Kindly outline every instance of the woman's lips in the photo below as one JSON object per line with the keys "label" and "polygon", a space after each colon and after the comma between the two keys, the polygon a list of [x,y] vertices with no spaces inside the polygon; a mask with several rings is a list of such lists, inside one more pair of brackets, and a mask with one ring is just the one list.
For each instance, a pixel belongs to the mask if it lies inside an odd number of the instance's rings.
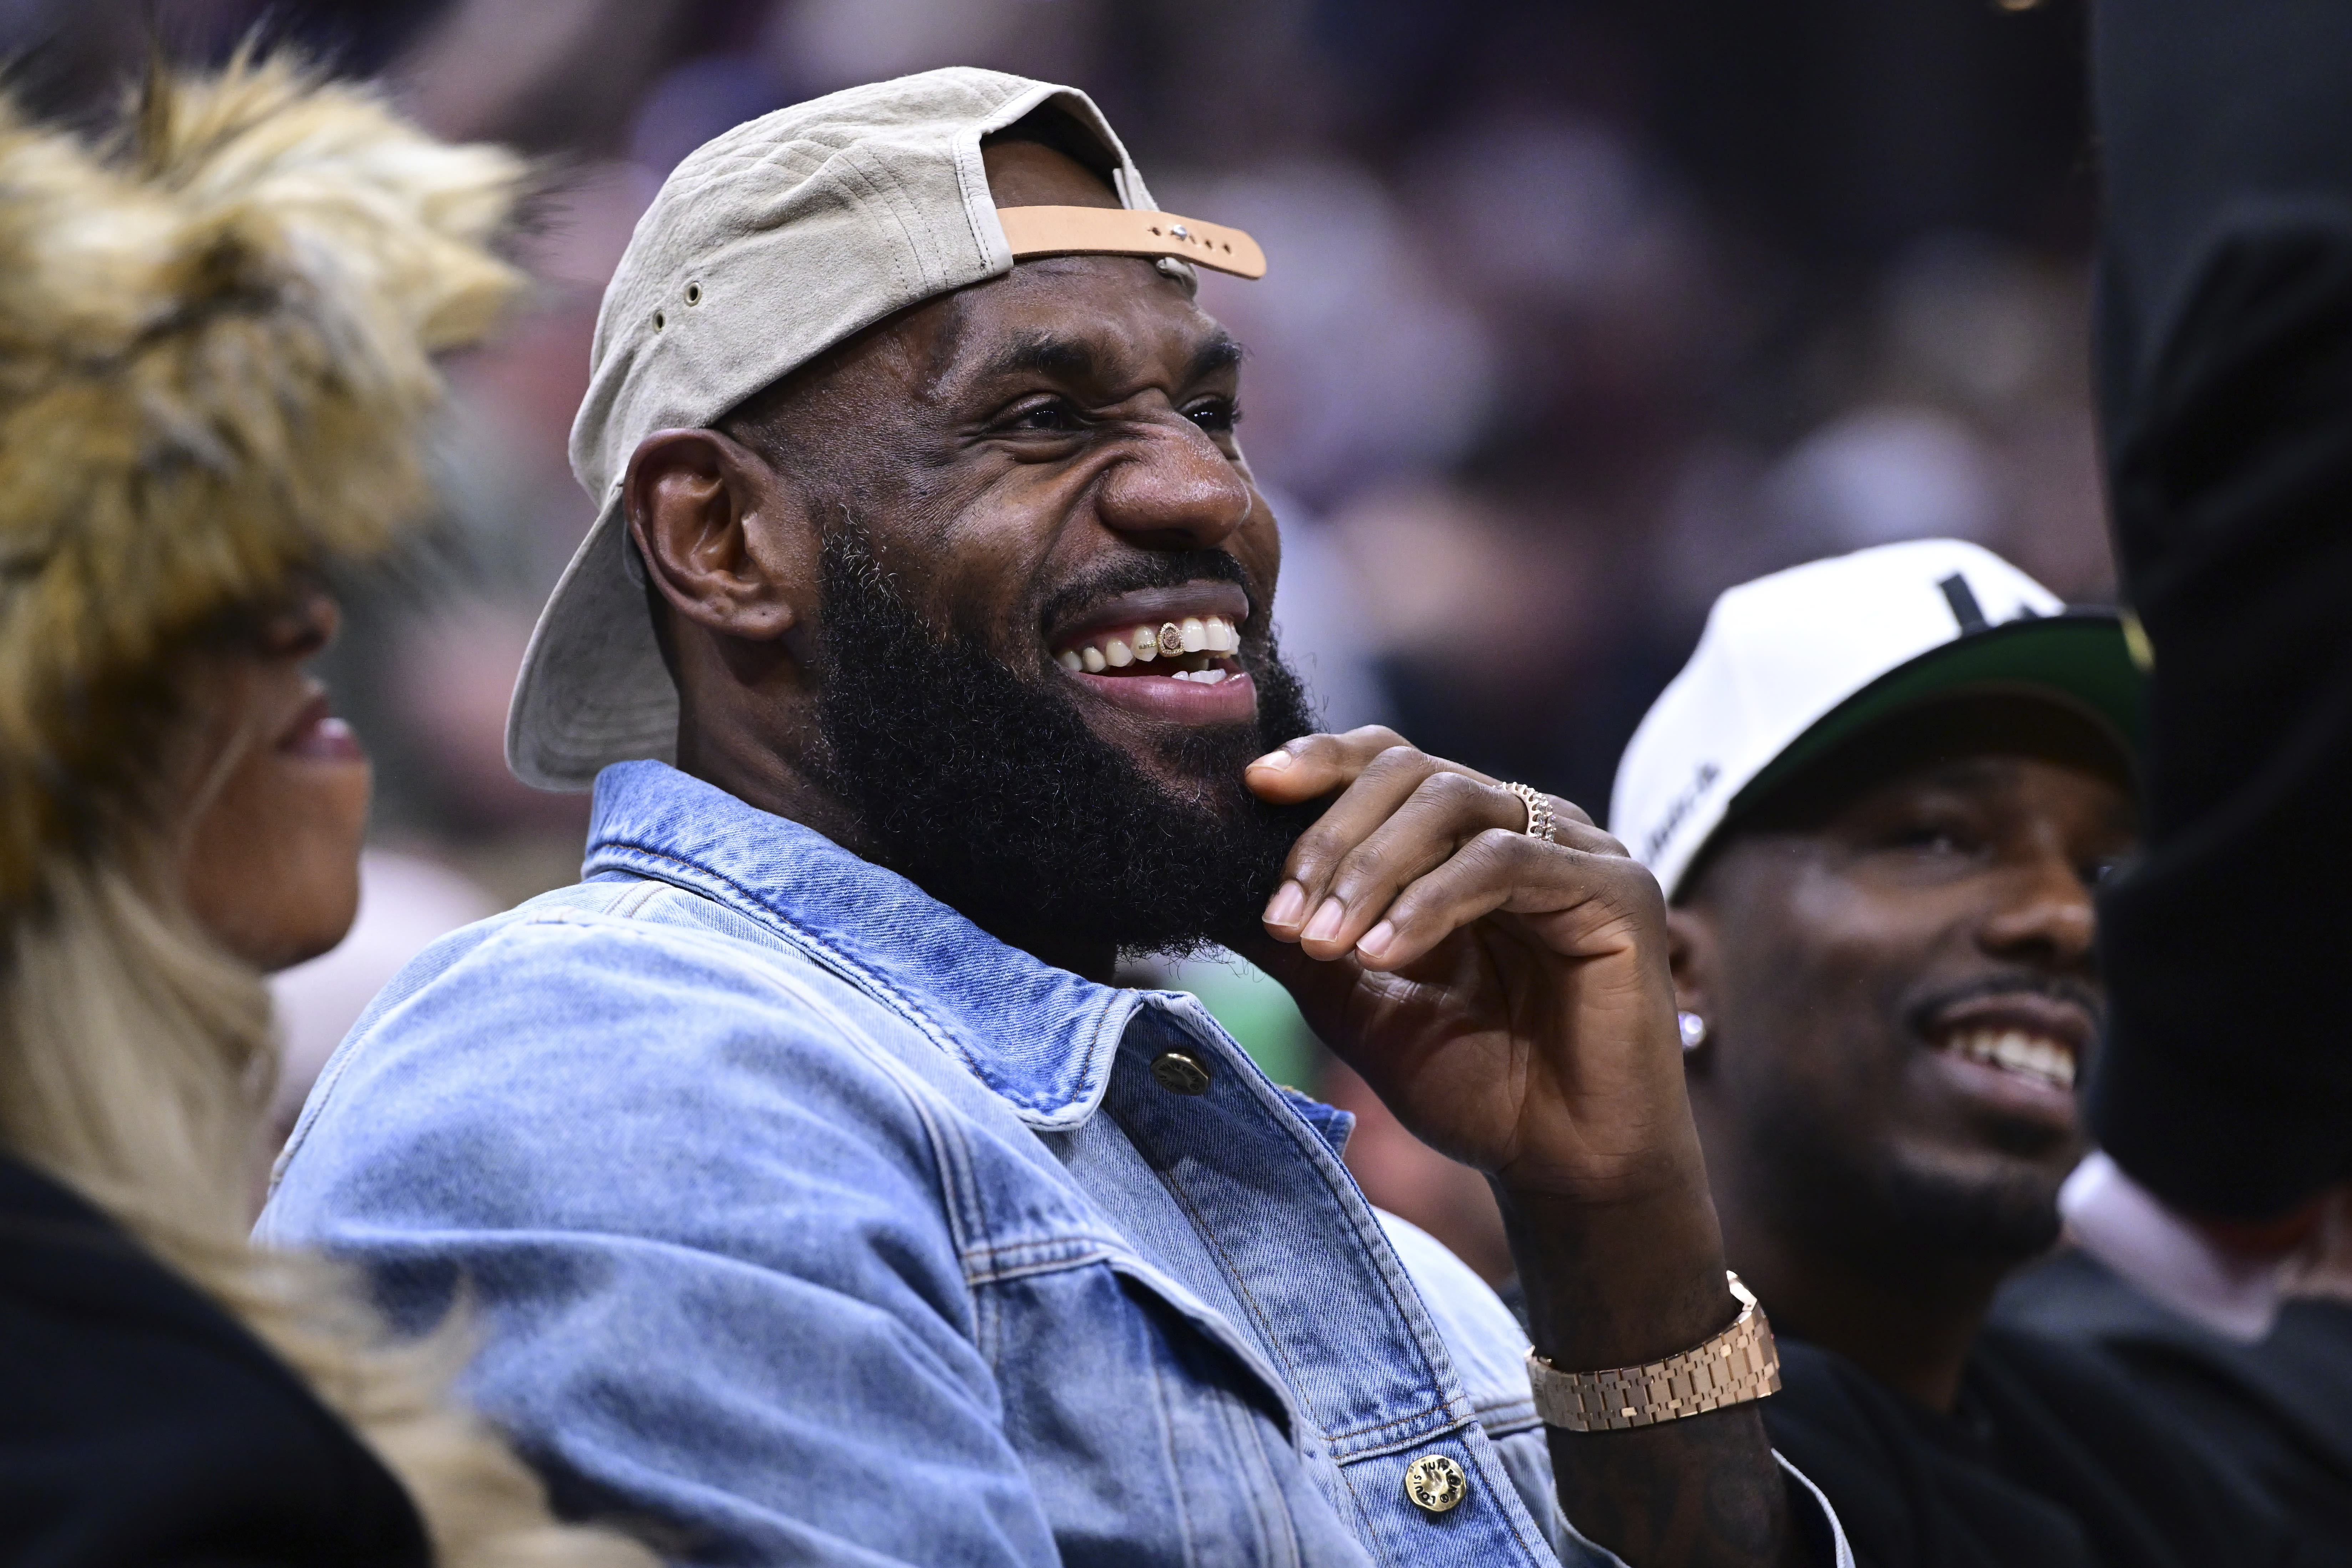
{"label": "woman's lips", "polygon": [[327,696],[322,692],[308,702],[278,743],[278,749],[283,753],[309,760],[333,762],[364,762],[366,753],[350,725],[333,714]]}

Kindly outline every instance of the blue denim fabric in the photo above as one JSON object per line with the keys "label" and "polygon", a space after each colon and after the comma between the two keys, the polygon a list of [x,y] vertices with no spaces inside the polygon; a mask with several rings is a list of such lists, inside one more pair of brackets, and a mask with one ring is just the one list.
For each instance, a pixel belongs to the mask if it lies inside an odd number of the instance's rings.
{"label": "blue denim fabric", "polygon": [[[286,1151],[260,1238],[322,1247],[366,1265],[396,1321],[422,1328],[463,1301],[483,1338],[468,1392],[522,1443],[568,1509],[653,1521],[681,1563],[1515,1564],[1612,1560],[1565,1529],[1520,1361],[1525,1341],[1496,1297],[1431,1239],[1370,1209],[1338,1158],[1349,1118],[1271,1084],[1189,996],[1099,987],[996,942],[904,879],[662,764],[635,762],[602,775],[583,882],[453,935],[422,955],[375,1001],[325,1071]],[[1467,1500],[1445,1515],[1423,1515],[1402,1489],[1407,1465],[1429,1453],[1451,1455],[1470,1477]],[[1149,1069],[1171,1048],[1209,1065],[1205,1094],[1172,1093]]]}

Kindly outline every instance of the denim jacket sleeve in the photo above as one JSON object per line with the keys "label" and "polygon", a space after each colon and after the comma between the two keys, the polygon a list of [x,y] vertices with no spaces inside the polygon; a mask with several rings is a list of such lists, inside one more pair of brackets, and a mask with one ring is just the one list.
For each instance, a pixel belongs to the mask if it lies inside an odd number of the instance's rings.
{"label": "denim jacket sleeve", "polygon": [[682,1562],[1037,1564],[1056,1562],[1055,1540],[1006,1436],[992,1371],[975,1346],[972,1299],[940,1205],[940,1157],[917,1086],[813,987],[794,995],[791,974],[707,961],[692,937],[616,921],[541,916],[497,924],[406,996],[386,999],[346,1044],[307,1115],[261,1229],[265,1241],[319,1246],[365,1263],[395,1320],[418,1329],[461,1305],[485,1331],[467,1390],[485,1412],[522,1436],[567,1511],[635,1515]]}

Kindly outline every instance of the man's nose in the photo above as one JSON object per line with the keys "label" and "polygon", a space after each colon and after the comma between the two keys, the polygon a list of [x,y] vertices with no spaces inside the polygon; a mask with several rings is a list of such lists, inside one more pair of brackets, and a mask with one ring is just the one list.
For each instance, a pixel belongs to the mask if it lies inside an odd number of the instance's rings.
{"label": "man's nose", "polygon": [[2095,944],[2095,913],[2091,892],[2076,865],[2066,856],[2049,852],[2018,867],[2000,905],[1984,922],[1980,938],[1986,949],[2001,956],[2023,959],[2065,969],[2076,969],[2087,964]]}
{"label": "man's nose", "polygon": [[1148,547],[1176,549],[1214,547],[1240,527],[1254,505],[1252,492],[1235,466],[1200,426],[1178,415],[1140,426],[1118,460],[1105,473],[1097,492],[1096,508],[1103,524]]}

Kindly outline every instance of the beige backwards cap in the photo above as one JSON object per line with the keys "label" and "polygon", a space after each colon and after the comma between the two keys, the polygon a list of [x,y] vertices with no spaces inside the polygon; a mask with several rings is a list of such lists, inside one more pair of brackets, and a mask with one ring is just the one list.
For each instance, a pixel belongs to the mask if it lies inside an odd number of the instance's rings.
{"label": "beige backwards cap", "polygon": [[[592,351],[590,388],[571,435],[571,465],[600,512],[542,613],[525,658],[509,711],[507,754],[516,775],[539,788],[582,789],[614,761],[673,756],[677,698],[659,656],[620,500],[622,478],[635,447],[656,429],[709,426],[745,400],[838,342],[913,303],[1009,272],[1018,258],[1100,252],[1175,258],[1255,278],[1265,258],[1244,233],[1156,211],[1135,165],[1094,103],[1078,89],[961,67],[847,89],[748,121],[696,150],[670,175],[638,225],[604,298]],[[1124,209],[1062,207],[995,208],[982,166],[981,140],[1051,104],[1098,142]]]}

